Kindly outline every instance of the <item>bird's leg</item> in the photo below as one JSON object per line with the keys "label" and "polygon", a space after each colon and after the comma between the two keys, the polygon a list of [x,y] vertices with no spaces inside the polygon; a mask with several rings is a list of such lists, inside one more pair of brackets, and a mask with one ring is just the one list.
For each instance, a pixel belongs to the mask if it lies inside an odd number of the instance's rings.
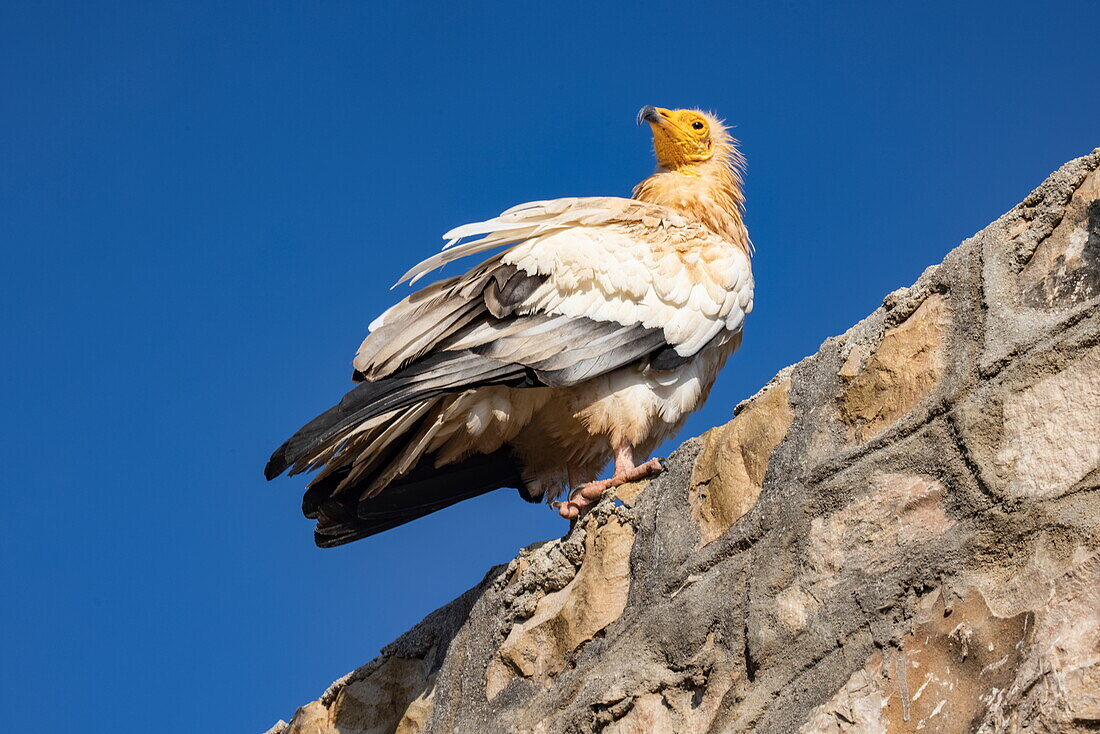
{"label": "bird's leg", "polygon": [[634,466],[633,447],[628,442],[616,446],[614,450],[615,470],[612,478],[589,482],[574,490],[568,501],[560,504],[559,513],[567,519],[575,519],[588,507],[598,501],[607,489],[638,480],[663,471],[664,466],[660,459],[654,458],[638,466]]}

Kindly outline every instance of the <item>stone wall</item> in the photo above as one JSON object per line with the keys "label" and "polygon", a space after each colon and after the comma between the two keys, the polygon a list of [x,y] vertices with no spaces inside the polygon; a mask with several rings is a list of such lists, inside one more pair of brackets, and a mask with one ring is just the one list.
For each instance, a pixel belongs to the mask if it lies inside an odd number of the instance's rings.
{"label": "stone wall", "polygon": [[508,565],[492,569],[481,584],[439,610],[271,732],[281,734],[652,732],[1085,732],[1100,727],[1100,184],[1100,150],[1065,165],[1016,207],[925,272],[914,286],[887,295],[883,307],[800,363],[781,372],[725,424],[685,443],[670,459],[670,470],[648,484],[623,487],[618,502],[606,499],[564,538],[529,547]]}

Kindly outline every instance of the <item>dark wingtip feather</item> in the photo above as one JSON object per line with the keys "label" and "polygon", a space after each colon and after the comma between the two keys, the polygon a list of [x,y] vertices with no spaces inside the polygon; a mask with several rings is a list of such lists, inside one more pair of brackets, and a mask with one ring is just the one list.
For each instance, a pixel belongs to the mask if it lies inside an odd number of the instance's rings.
{"label": "dark wingtip feather", "polygon": [[360,385],[343,396],[341,402],[319,415],[303,426],[274,452],[265,467],[265,476],[269,480],[279,475],[301,459],[318,445],[328,431],[370,399],[363,389],[367,385]]}
{"label": "dark wingtip feather", "polygon": [[283,473],[289,466],[286,456],[287,443],[284,443],[273,453],[266,465],[264,471],[265,478],[269,481]]}

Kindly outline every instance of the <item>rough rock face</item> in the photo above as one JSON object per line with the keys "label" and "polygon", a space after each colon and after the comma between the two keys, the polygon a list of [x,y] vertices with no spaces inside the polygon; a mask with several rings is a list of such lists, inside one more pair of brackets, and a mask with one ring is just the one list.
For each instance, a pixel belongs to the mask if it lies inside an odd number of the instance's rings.
{"label": "rough rock face", "polygon": [[1021,204],[927,270],[912,287],[891,293],[878,311],[777,377],[739,408],[732,422],[686,442],[671,458],[669,471],[647,484],[622,488],[619,503],[606,498],[564,538],[528,547],[510,564],[492,569],[481,584],[435,613],[270,732],[282,734],[649,732],[1085,732],[1100,727],[1100,149],[1056,172]]}

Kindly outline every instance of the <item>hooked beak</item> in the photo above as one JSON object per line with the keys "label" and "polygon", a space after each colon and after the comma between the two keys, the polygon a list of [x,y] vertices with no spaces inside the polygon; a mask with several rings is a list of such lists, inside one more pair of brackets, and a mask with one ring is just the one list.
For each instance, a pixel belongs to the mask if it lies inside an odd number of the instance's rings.
{"label": "hooked beak", "polygon": [[650,105],[640,108],[637,118],[637,124],[641,125],[644,121],[654,125],[663,125],[666,119],[661,115],[660,109]]}

